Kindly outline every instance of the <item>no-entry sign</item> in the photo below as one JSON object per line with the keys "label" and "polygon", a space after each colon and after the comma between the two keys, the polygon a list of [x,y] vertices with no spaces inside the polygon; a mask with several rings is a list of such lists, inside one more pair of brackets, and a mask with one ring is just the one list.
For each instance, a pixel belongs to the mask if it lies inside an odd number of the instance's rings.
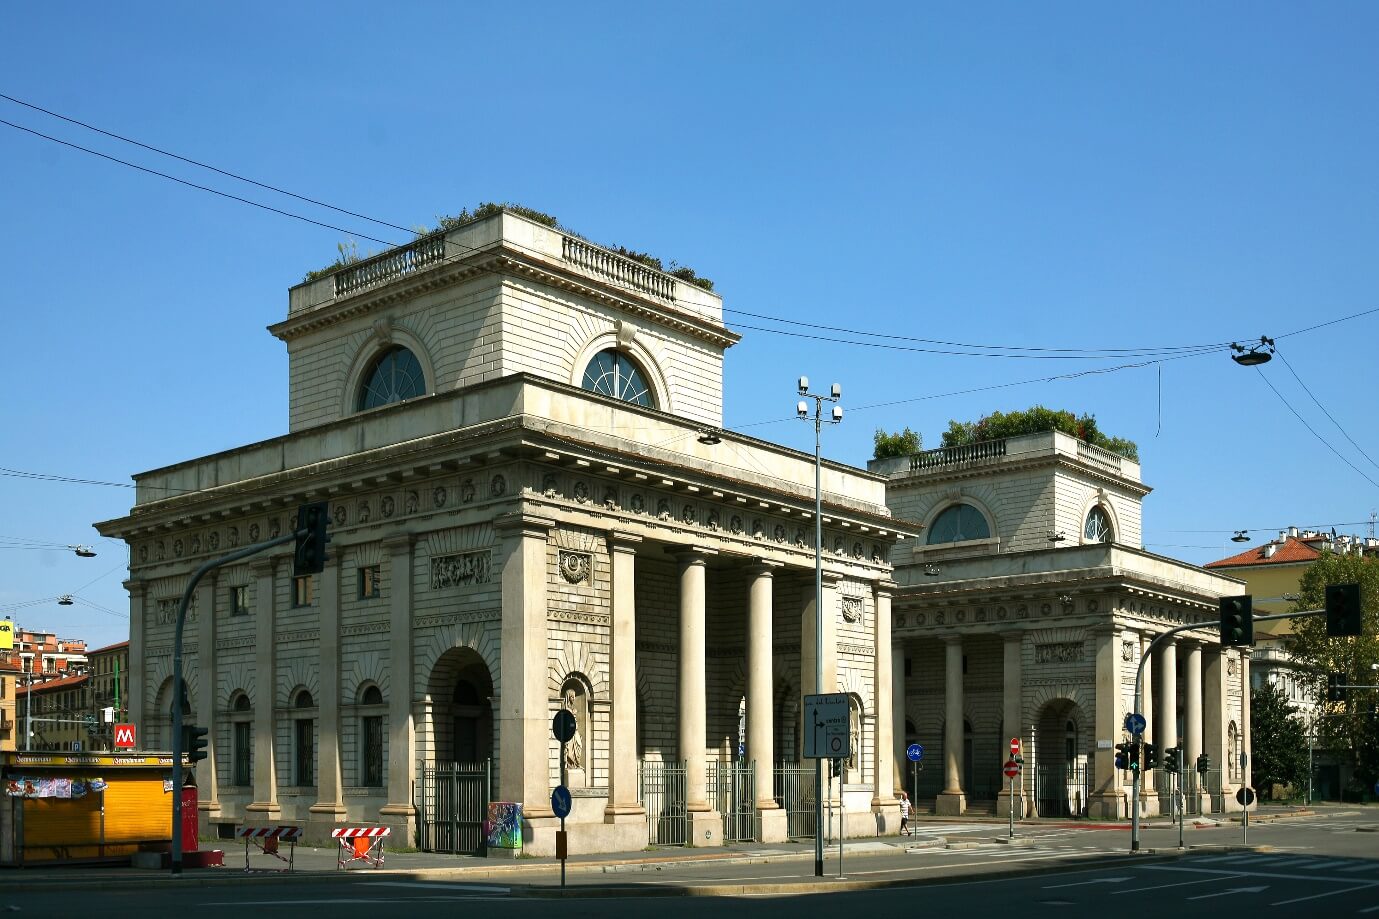
{"label": "no-entry sign", "polygon": [[1019,772],[1019,766],[1013,761],[1007,761],[1004,766],[1003,770],[1006,777],[1013,778],[1017,776]]}
{"label": "no-entry sign", "polygon": [[1010,752],[1013,757],[1019,753],[1021,745],[1019,737],[1012,737],[1010,740]]}

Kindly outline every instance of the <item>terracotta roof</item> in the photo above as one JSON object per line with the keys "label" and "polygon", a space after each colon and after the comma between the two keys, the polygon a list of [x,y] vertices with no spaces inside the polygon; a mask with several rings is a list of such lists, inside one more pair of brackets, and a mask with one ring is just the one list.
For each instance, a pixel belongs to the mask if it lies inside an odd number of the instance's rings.
{"label": "terracotta roof", "polygon": [[[1298,538],[1288,537],[1280,544],[1272,543],[1255,547],[1233,556],[1204,564],[1205,568],[1218,568],[1311,562],[1320,556],[1320,550]],[[1271,544],[1276,546],[1273,555],[1266,557],[1264,548]]]}
{"label": "terracotta roof", "polygon": [[129,642],[130,641],[127,640],[119,642],[88,652],[88,657],[93,655],[116,650],[123,648],[128,648]]}
{"label": "terracotta roof", "polygon": [[[71,687],[89,680],[89,674],[82,673],[72,676],[32,683],[32,689],[37,695],[48,691]],[[26,694],[29,690],[29,685],[21,685],[17,691],[17,695]]]}

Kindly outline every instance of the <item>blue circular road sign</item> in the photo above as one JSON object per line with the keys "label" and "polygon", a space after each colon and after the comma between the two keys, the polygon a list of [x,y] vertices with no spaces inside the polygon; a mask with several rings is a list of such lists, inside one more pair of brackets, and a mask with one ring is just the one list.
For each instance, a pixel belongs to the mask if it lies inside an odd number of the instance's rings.
{"label": "blue circular road sign", "polygon": [[551,806],[557,817],[563,819],[567,817],[571,810],[572,800],[570,790],[562,785],[555,787],[551,795]]}
{"label": "blue circular road sign", "polygon": [[918,762],[922,759],[924,750],[923,746],[917,743],[909,745],[907,749],[907,757],[912,762]]}
{"label": "blue circular road sign", "polygon": [[1126,716],[1124,724],[1126,731],[1133,734],[1142,734],[1147,726],[1146,720],[1142,714],[1138,713],[1131,713]]}

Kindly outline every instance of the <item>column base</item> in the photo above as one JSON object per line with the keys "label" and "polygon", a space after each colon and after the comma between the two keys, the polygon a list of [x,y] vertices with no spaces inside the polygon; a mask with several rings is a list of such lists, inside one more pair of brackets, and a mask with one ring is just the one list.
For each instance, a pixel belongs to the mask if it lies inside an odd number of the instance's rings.
{"label": "column base", "polygon": [[281,816],[281,807],[277,801],[261,802],[256,801],[246,805],[245,810],[246,822],[253,821],[265,821],[269,822],[278,820]]}
{"label": "column base", "polygon": [[756,834],[757,841],[761,843],[779,843],[788,841],[788,816],[786,810],[780,807],[758,810]]}
{"label": "column base", "polygon": [[605,807],[604,814],[604,823],[609,824],[632,823],[644,823],[646,819],[646,810],[641,804],[624,804],[614,805],[610,804]]}
{"label": "column base", "polygon": [[420,844],[418,829],[416,808],[410,804],[390,804],[380,806],[378,824],[389,827],[392,832],[390,843],[394,848]]}
{"label": "column base", "polygon": [[317,803],[309,807],[304,836],[306,842],[318,845],[328,845],[334,843],[330,832],[346,820],[346,811],[342,803]]}
{"label": "column base", "polygon": [[958,816],[964,814],[966,809],[965,794],[961,792],[943,792],[938,795],[936,799],[935,814],[939,816]]}
{"label": "column base", "polygon": [[722,834],[722,816],[716,810],[689,812],[687,816],[687,839],[686,846],[691,847],[717,847],[723,845]]}
{"label": "column base", "polygon": [[1140,813],[1141,817],[1147,817],[1158,816],[1161,814],[1159,796],[1157,792],[1141,793],[1141,808]]}
{"label": "column base", "polygon": [[871,803],[871,810],[875,825],[876,836],[889,835],[895,835],[899,828],[899,801],[898,797],[887,798],[882,796],[874,796]]}
{"label": "column base", "polygon": [[1096,793],[1091,796],[1089,802],[1089,817],[1094,819],[1111,820],[1123,819],[1129,816],[1128,797],[1125,793],[1110,791],[1108,792]]}
{"label": "column base", "polygon": [[[1012,796],[1008,790],[1003,790],[998,795],[996,811],[997,816],[1009,818],[1011,814],[1012,804]],[[1017,819],[1024,819],[1028,812],[1028,797],[1017,794],[1013,797],[1014,805],[1014,814]]]}
{"label": "column base", "polygon": [[[504,850],[488,849],[490,857],[515,857],[519,855],[528,855],[536,857],[554,857],[556,850],[556,834],[560,827],[560,819],[553,816],[543,816],[529,817],[524,815],[522,820],[523,834],[521,850]],[[573,846],[571,851],[578,851]]]}

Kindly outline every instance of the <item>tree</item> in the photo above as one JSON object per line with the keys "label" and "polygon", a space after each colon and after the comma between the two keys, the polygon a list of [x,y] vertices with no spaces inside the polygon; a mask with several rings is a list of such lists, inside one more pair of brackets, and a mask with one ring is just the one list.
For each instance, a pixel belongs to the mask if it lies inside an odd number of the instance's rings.
{"label": "tree", "polygon": [[920,434],[912,430],[907,426],[902,432],[890,433],[881,428],[876,429],[874,436],[874,459],[914,455],[922,450],[922,442]]}
{"label": "tree", "polygon": [[1123,438],[1109,436],[1100,431],[1095,416],[1087,414],[1078,416],[1069,411],[1049,409],[1041,405],[1036,405],[1026,410],[1006,413],[996,411],[974,422],[950,421],[948,430],[943,433],[942,447],[956,447],[978,442],[1056,430],[1138,462],[1138,449],[1135,443]]}
{"label": "tree", "polygon": [[1251,693],[1250,731],[1252,754],[1252,774],[1254,783],[1262,798],[1271,798],[1274,785],[1300,787],[1306,783],[1309,765],[1305,725],[1280,688],[1271,684],[1266,684]]}
{"label": "tree", "polygon": [[1379,777],[1379,727],[1370,715],[1371,707],[1379,702],[1379,689],[1349,689],[1345,702],[1326,701],[1327,673],[1342,673],[1343,683],[1354,686],[1371,686],[1377,682],[1372,665],[1379,663],[1379,557],[1325,552],[1302,575],[1294,611],[1323,609],[1327,584],[1360,583],[1363,614],[1363,634],[1356,637],[1328,637],[1324,615],[1293,619],[1294,633],[1285,645],[1297,663],[1314,672],[1314,690],[1318,705],[1317,735],[1318,745],[1350,760],[1353,770],[1349,792],[1359,794],[1369,791]]}

